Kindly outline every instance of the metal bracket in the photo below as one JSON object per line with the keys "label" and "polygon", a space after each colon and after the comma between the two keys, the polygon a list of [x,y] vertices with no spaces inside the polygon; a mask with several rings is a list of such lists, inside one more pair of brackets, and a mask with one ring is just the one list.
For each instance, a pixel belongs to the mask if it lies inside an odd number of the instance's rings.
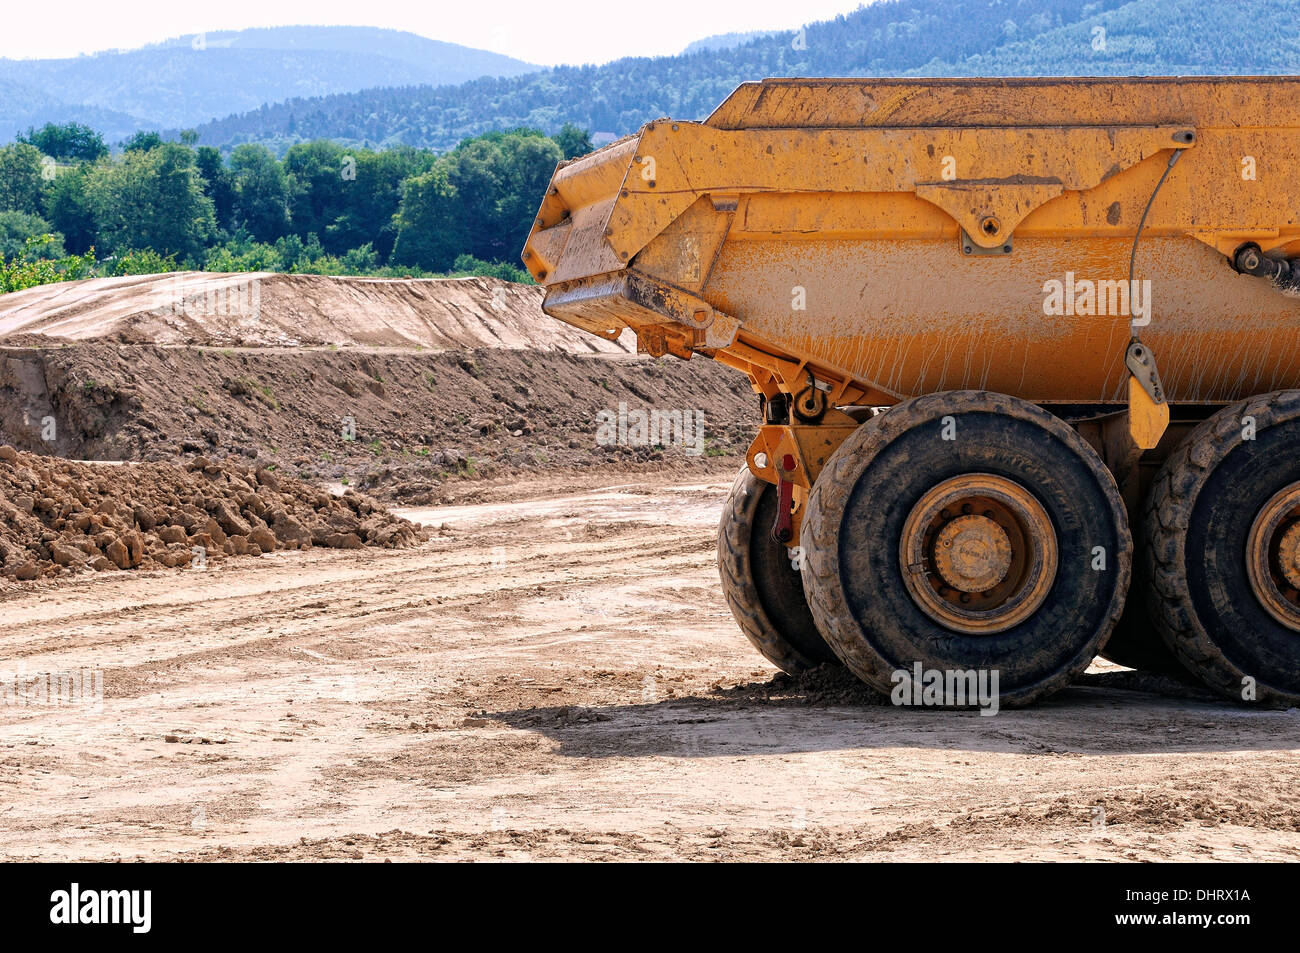
{"label": "metal bracket", "polygon": [[963,227],[960,231],[960,244],[963,255],[971,256],[1005,256],[1011,254],[1013,247],[1013,237],[1008,234],[1002,244],[990,248],[982,246],[975,242]]}
{"label": "metal bracket", "polygon": [[1139,451],[1155,449],[1169,426],[1170,410],[1156,367],[1154,356],[1150,349],[1135,338],[1130,341],[1124,360],[1129,371],[1128,386],[1128,430],[1133,443]]}
{"label": "metal bracket", "polygon": [[1128,346],[1125,357],[1125,364],[1133,376],[1155,404],[1165,404],[1165,396],[1156,366],[1154,355],[1148,347],[1137,340],[1132,340]]}

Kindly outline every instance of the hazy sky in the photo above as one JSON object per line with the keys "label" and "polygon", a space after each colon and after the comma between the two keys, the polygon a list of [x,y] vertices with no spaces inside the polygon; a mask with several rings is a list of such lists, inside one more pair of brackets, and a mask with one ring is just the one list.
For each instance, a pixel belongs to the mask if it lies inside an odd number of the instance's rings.
{"label": "hazy sky", "polygon": [[405,30],[431,38],[495,51],[540,64],[602,62],[623,56],[675,54],[693,40],[716,33],[789,28],[854,10],[862,0],[617,0],[483,0],[387,2],[380,0],[225,0],[212,4],[182,4],[172,0],[122,0],[116,4],[95,0],[60,0],[56,4],[20,0],[5,4],[5,28],[0,34],[0,57],[18,58],[70,56],[112,48],[132,48],[172,37],[216,30],[285,25],[363,25]]}

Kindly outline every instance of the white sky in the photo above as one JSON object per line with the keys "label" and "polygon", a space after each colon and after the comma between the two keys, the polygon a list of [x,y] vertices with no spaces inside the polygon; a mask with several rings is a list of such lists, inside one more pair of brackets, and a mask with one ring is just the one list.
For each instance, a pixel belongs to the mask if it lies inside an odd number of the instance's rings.
{"label": "white sky", "polygon": [[664,55],[680,52],[689,42],[716,33],[792,28],[854,10],[863,0],[619,0],[409,0],[405,2],[342,0],[222,0],[218,3],[186,4],[170,0],[60,0],[55,4],[19,0],[4,3],[4,29],[0,34],[0,58],[62,57],[115,48],[130,49],[172,37],[212,31],[287,25],[352,25],[400,29],[435,39],[498,52],[541,65],[598,63],[629,55]]}

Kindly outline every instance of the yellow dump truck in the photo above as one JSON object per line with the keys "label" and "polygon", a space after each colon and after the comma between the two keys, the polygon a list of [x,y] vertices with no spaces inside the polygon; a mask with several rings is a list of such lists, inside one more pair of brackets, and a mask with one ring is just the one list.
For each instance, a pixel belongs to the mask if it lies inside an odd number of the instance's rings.
{"label": "yellow dump truck", "polygon": [[835,659],[884,692],[915,672],[997,672],[1002,704],[1027,704],[1067,684],[1099,654],[1136,666],[1183,665],[1224,696],[1267,704],[1300,705],[1300,260],[1300,78],[770,80],[742,85],[704,122],[655,120],[630,137],[557,168],[523,252],[524,265],[544,288],[546,313],[606,338],[632,328],[644,353],[718,361],[747,374],[759,399],[758,431],[721,523],[719,562],[726,597],[743,631],[767,658],[789,672]]}

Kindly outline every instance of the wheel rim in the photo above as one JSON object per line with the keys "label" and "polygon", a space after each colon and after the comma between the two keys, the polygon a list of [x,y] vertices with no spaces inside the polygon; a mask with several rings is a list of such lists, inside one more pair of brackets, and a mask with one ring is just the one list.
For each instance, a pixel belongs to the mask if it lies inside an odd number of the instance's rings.
{"label": "wheel rim", "polygon": [[904,583],[915,604],[933,619],[953,631],[984,636],[1007,630],[1030,617],[1045,600],[1056,574],[1058,558],[1057,536],[1045,509],[1031,493],[1015,481],[994,474],[976,473],[949,478],[927,491],[911,510],[903,527],[900,550]]}
{"label": "wheel rim", "polygon": [[1300,632],[1300,481],[1281,489],[1261,508],[1250,530],[1246,551],[1247,570],[1250,584],[1259,602],[1272,617],[1291,630]]}

